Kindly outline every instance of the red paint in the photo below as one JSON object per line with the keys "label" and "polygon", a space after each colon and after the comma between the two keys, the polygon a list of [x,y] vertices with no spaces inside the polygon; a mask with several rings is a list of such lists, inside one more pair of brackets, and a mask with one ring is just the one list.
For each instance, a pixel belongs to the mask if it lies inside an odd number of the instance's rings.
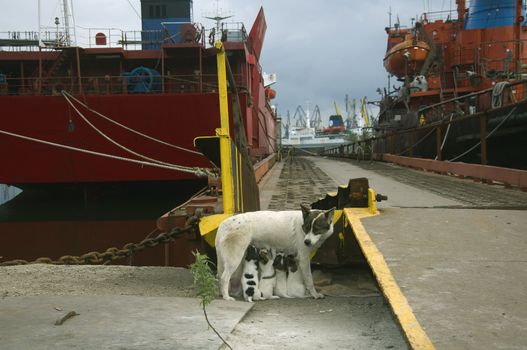
{"label": "red paint", "polygon": [[390,154],[384,154],[382,158],[385,161],[414,168],[446,174],[453,174],[473,178],[478,180],[499,182],[522,188],[527,188],[527,171],[523,170],[506,168],[484,165],[461,163],[463,162],[448,162],[435,160],[398,156]]}
{"label": "red paint", "polygon": [[[141,221],[64,221],[42,222],[0,223],[0,239],[2,246],[10,248],[2,250],[0,261],[7,261],[22,258],[29,261],[42,257],[48,257],[55,260],[64,255],[70,255],[79,256],[92,251],[104,252],[111,247],[121,248],[128,243],[140,243],[155,227],[155,220],[143,220]],[[201,243],[194,240],[195,236],[185,235],[166,245],[162,244],[136,253],[131,260],[131,265],[142,266],[146,265],[155,266],[164,266],[167,258],[170,266],[187,266],[192,260],[191,250],[201,248]],[[130,264],[130,259],[124,259],[119,261],[114,261],[113,264]]]}
{"label": "red paint", "polygon": [[[84,182],[140,181],[171,180],[194,178],[192,174],[140,165],[61,149],[28,141],[23,141],[10,136],[0,135],[0,139],[3,145],[0,149],[0,158],[3,162],[3,169],[10,169],[0,173],[0,183],[18,184]],[[217,94],[153,94],[106,96],[87,96],[86,101],[92,108],[127,126],[160,140],[186,148],[195,150],[192,143],[195,136],[214,135],[215,128],[219,127],[219,118],[210,117],[218,115]],[[80,118],[68,105],[64,97],[52,96],[9,96],[1,98],[3,111],[2,130],[61,144],[129,158],[138,159],[135,155],[127,153],[103,138]],[[90,121],[113,139],[136,152],[165,162],[188,166],[209,167],[209,162],[205,157],[165,146],[143,138],[96,116],[88,111],[80,109]],[[71,117],[75,129],[68,133],[68,122]]]}

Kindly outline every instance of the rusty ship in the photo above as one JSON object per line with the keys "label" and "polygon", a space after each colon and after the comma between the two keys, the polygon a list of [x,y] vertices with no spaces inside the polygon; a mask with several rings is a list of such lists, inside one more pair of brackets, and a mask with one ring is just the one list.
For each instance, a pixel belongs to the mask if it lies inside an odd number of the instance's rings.
{"label": "rusty ship", "polygon": [[[193,20],[193,0],[141,0],[142,30],[127,31],[82,28],[90,41],[81,46],[74,39],[80,36],[68,9],[70,1],[62,1],[63,19],[55,18],[56,28],[43,28],[33,31],[3,33],[0,39],[0,156],[3,162],[0,183],[22,189],[22,193],[0,207],[0,228],[3,260],[18,258],[34,259],[40,256],[74,254],[143,239],[160,215],[182,203],[208,184],[212,175],[218,174],[218,166],[193,145],[196,137],[212,135],[219,126],[218,80],[215,41],[221,41],[227,54],[232,79],[230,86],[236,85],[236,97],[231,91],[229,99],[237,103],[240,119],[233,120],[233,110],[229,109],[231,122],[239,127],[233,133],[244,134],[241,156],[252,165],[274,153],[276,116],[269,103],[275,92],[265,85],[263,72],[259,62],[267,27],[262,7],[250,31],[241,23],[227,22],[217,16],[215,27],[208,29]],[[161,264],[168,262],[157,250],[133,263]]]}
{"label": "rusty ship", "polygon": [[520,0],[457,0],[457,9],[450,11],[425,13],[410,27],[404,27],[396,22],[385,29],[388,36],[384,66],[388,73],[402,84],[379,91],[382,95],[373,152],[415,157],[483,164],[523,169],[527,168],[527,94],[526,86],[527,72],[527,26],[524,3]]}

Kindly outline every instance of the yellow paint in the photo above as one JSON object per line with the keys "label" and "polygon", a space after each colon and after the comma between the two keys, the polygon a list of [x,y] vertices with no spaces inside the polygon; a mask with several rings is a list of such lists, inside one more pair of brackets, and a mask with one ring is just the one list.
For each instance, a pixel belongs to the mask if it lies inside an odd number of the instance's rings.
{"label": "yellow paint", "polygon": [[361,113],[363,117],[365,125],[365,127],[370,127],[370,124],[368,112],[366,107],[367,101],[365,96],[362,100],[361,98]]}
{"label": "yellow paint", "polygon": [[244,207],[243,190],[243,183],[242,178],[243,174],[242,161],[242,156],[241,152],[238,151],[238,156],[237,163],[239,170],[239,175],[237,179],[237,180],[239,184],[239,189],[238,196],[240,200],[240,212],[244,212],[245,211]]}
{"label": "yellow paint", "polygon": [[[221,169],[222,191],[223,209],[224,213],[220,214],[202,217],[199,224],[200,233],[208,244],[214,247],[215,243],[215,235],[220,224],[227,218],[233,215],[235,211],[235,206],[237,203],[240,210],[241,202],[235,203],[234,192],[233,167],[231,147],[231,141],[229,129],[229,120],[226,63],[225,51],[222,43],[219,41],[214,44],[218,50],[217,57],[218,83],[221,127],[216,129],[216,137],[219,137]],[[236,190],[241,191],[240,186]],[[237,161],[237,151],[235,155]],[[238,177],[238,187],[240,182]],[[238,173],[238,166],[236,170]]]}
{"label": "yellow paint", "polygon": [[376,215],[379,213],[376,206],[376,195],[375,191],[371,188],[369,188],[368,191],[368,209],[371,215]]}
{"label": "yellow paint", "polygon": [[233,215],[228,213],[224,213],[222,214],[218,214],[207,216],[201,217],[199,224],[200,233],[208,244],[213,247],[215,246],[215,238],[217,230],[219,225],[226,219]]}
{"label": "yellow paint", "polygon": [[334,101],[335,111],[336,109],[336,115],[341,115],[340,112],[338,105],[336,101]]}
{"label": "yellow paint", "polygon": [[231,141],[229,129],[229,121],[228,100],[227,87],[226,64],[225,51],[222,42],[219,41],[214,44],[217,50],[218,48],[217,58],[218,84],[220,111],[221,127],[216,130],[216,135],[220,137],[221,178],[222,182],[223,204],[224,213],[232,214],[235,212],[233,174],[232,158],[231,151]]}
{"label": "yellow paint", "polygon": [[407,300],[401,291],[394,278],[383,256],[373,242],[362,224],[360,219],[365,217],[374,216],[378,214],[372,214],[371,208],[352,208],[350,209],[344,209],[345,218],[352,227],[352,231],[367,261],[373,272],[384,295],[388,301],[400,325],[404,335],[411,349],[420,350],[431,350],[435,349],[432,343],[418,322]]}

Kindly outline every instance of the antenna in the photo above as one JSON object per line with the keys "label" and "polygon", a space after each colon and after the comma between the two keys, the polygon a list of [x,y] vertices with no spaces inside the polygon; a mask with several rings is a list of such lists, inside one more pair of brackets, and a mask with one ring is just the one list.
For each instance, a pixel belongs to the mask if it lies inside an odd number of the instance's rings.
{"label": "antenna", "polygon": [[221,28],[221,22],[226,19],[230,18],[234,16],[234,13],[231,11],[223,11],[219,4],[219,0],[216,0],[216,8],[215,12],[213,11],[209,11],[209,13],[202,14],[202,17],[216,21],[216,27],[215,27],[217,32],[220,32]]}

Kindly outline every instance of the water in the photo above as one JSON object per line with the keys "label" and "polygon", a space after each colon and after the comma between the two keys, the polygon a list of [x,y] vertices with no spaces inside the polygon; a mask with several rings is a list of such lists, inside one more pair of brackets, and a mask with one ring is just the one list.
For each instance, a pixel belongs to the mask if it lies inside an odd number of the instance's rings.
{"label": "water", "polygon": [[19,188],[12,186],[1,184],[0,185],[0,205],[12,199],[16,196],[22,192]]}

